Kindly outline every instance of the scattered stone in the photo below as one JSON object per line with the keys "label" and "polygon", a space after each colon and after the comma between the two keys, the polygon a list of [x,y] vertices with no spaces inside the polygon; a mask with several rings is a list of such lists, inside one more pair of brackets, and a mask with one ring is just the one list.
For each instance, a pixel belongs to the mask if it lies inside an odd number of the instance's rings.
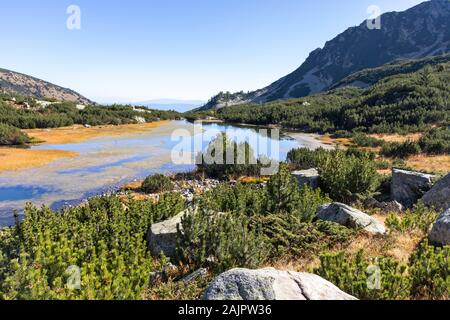
{"label": "scattered stone", "polygon": [[400,213],[404,211],[404,209],[403,205],[396,201],[385,202],[381,202],[371,197],[364,201],[364,207],[369,208],[375,209],[379,209],[384,213],[391,213],[395,212],[396,213]]}
{"label": "scattered stone", "polygon": [[303,170],[297,171],[292,172],[292,174],[297,180],[300,187],[303,187],[304,185],[308,185],[315,189],[319,187],[319,173],[317,169],[311,169],[307,170]]}
{"label": "scattered stone", "polygon": [[208,273],[208,269],[204,268],[201,268],[183,278],[180,282],[189,283],[198,279],[201,278],[205,277]]}
{"label": "scattered stone", "polygon": [[205,292],[204,296],[205,300],[358,300],[354,297],[347,294],[328,281],[316,275],[307,273],[300,273],[285,271],[281,271],[271,268],[267,269],[254,270],[244,269],[233,269],[218,276],[210,285]]}
{"label": "scattered stone", "polygon": [[150,283],[153,287],[154,286],[160,283],[167,282],[169,279],[171,277],[177,273],[178,269],[174,264],[169,263],[161,270],[163,271],[154,272],[150,272]]}
{"label": "scattered stone", "polygon": [[435,186],[429,191],[424,195],[423,200],[425,204],[429,206],[433,206],[440,210],[445,210],[450,207],[450,172],[449,174],[437,182]]}
{"label": "scattered stone", "polygon": [[320,207],[317,212],[317,218],[326,221],[331,221],[353,229],[362,229],[371,234],[385,234],[386,230],[383,224],[374,218],[356,209],[341,203],[334,203],[330,204],[327,204]]}
{"label": "scattered stone", "polygon": [[431,243],[444,246],[446,245],[450,245],[450,208],[449,208],[440,216],[434,225],[429,235],[429,239]]}
{"label": "scattered stone", "polygon": [[135,116],[134,119],[138,124],[144,124],[146,123],[146,119],[143,117]]}
{"label": "scattered stone", "polygon": [[391,189],[391,198],[396,201],[397,201],[407,208],[411,207],[420,199],[431,189],[433,185],[433,181],[432,181],[435,176],[427,174],[396,169],[393,169]]}
{"label": "scattered stone", "polygon": [[216,188],[220,183],[218,180],[212,179],[206,179],[202,180],[190,180],[174,181],[174,192],[180,193],[190,204],[193,200],[195,195],[199,195],[212,190]]}
{"label": "scattered stone", "polygon": [[404,208],[402,204],[396,201],[392,201],[390,202],[381,202],[379,208],[385,213],[400,213],[404,211]]}

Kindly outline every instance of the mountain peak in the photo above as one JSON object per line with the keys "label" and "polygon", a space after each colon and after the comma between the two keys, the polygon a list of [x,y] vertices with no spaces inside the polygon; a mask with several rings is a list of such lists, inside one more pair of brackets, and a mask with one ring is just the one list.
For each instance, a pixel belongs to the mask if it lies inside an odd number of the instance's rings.
{"label": "mountain peak", "polygon": [[54,99],[60,101],[64,101],[73,102],[81,104],[92,104],[93,102],[80,94],[70,89],[64,88],[34,77],[13,71],[0,68],[0,93],[1,91],[19,94],[27,96],[32,96],[38,99]]}
{"label": "mountain peak", "polygon": [[[312,51],[304,63],[296,70],[265,88],[252,92],[232,101],[232,105],[251,102],[258,103],[282,99],[297,98],[325,91],[341,80],[353,73],[368,68],[374,68],[399,59],[417,59],[444,54],[450,52],[450,0],[430,0],[402,12],[389,12],[381,15],[381,29],[369,29],[365,20],[359,26],[349,28],[331,40],[326,42],[324,47]],[[209,103],[203,109],[218,108],[213,103]],[[220,100],[220,106],[227,105],[227,101]],[[213,102],[217,100],[213,98]]]}

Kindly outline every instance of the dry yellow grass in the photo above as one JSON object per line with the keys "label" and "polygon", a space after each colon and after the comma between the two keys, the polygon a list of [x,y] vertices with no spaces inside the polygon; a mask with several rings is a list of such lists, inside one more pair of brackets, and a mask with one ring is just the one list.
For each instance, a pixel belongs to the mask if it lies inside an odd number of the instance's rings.
{"label": "dry yellow grass", "polygon": [[50,129],[38,129],[24,130],[29,136],[41,142],[45,142],[47,144],[62,144],[77,143],[99,137],[118,136],[143,133],[148,132],[148,129],[156,128],[167,123],[169,121],[158,121],[160,122],[155,122],[143,124],[135,124],[115,126],[111,125],[99,126],[90,128],[86,128],[80,125],[76,125],[69,127]]}
{"label": "dry yellow grass", "polygon": [[0,148],[0,172],[5,171],[14,171],[36,167],[43,166],[55,160],[66,157],[74,157],[78,155],[78,153],[74,152],[55,150],[35,150],[27,149],[5,148]]}
{"label": "dry yellow grass", "polygon": [[401,143],[405,142],[409,140],[414,141],[418,141],[423,135],[423,133],[416,133],[412,134],[403,135],[397,134],[374,134],[369,136],[371,137],[388,142],[394,142]]}
{"label": "dry yellow grass", "polygon": [[267,177],[249,177],[245,176],[238,179],[239,182],[243,184],[256,184],[260,183],[267,182],[271,179]]}
{"label": "dry yellow grass", "polygon": [[136,182],[131,182],[126,184],[121,187],[122,190],[127,191],[134,191],[139,190],[142,186],[142,181],[134,181]]}
{"label": "dry yellow grass", "polygon": [[[336,246],[331,252],[336,252],[344,251],[348,254],[352,255],[356,255],[360,250],[364,251],[366,257],[376,258],[377,257],[390,257],[402,263],[406,264],[413,253],[417,248],[426,235],[420,231],[415,231],[410,233],[405,233],[391,232],[384,236],[375,236],[365,233],[358,234],[350,243]],[[265,267],[271,267],[282,270],[301,272],[310,272],[314,269],[320,267],[320,259],[318,255],[296,259],[288,258],[267,264]],[[385,224],[388,214],[374,214],[373,217]]]}
{"label": "dry yellow grass", "polygon": [[345,138],[333,138],[329,135],[325,135],[320,138],[320,139],[324,144],[331,145],[339,145],[347,147],[353,145],[351,139]]}
{"label": "dry yellow grass", "polygon": [[446,173],[450,172],[450,155],[435,156],[421,155],[409,157],[406,163],[408,166],[420,171],[434,172],[439,173]]}

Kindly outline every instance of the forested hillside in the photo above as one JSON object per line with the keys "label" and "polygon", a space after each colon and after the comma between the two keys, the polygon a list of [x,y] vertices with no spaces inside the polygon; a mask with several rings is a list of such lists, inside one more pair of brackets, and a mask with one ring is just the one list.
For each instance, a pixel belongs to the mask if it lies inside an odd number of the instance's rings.
{"label": "forested hillside", "polygon": [[170,111],[151,110],[144,108],[134,108],[131,106],[117,105],[109,106],[89,105],[82,109],[78,108],[75,103],[67,102],[57,102],[45,107],[39,106],[33,98],[7,95],[0,95],[0,123],[8,124],[22,129],[43,128],[50,128],[66,126],[77,124],[99,125],[110,124],[116,125],[123,124],[137,123],[136,117],[142,117],[148,122],[160,119],[172,119],[178,116],[178,113]]}
{"label": "forested hillside", "polygon": [[[287,127],[313,132],[335,132],[340,130],[376,133],[397,132],[412,132],[424,130],[434,125],[445,126],[449,124],[450,118],[450,64],[447,56],[444,63],[437,63],[427,64],[418,70],[410,73],[403,73],[404,69],[400,69],[400,74],[390,75],[390,68],[386,67],[387,75],[370,87],[364,89],[352,87],[339,88],[325,93],[299,99],[283,100],[276,101],[265,104],[251,104],[224,108],[213,114],[219,118],[229,122],[235,122],[261,125],[278,124]],[[366,78],[382,77],[379,69],[365,71]],[[405,68],[409,70],[408,63]]]}
{"label": "forested hillside", "polygon": [[137,107],[121,105],[104,106],[98,105],[93,105],[81,106],[71,102],[58,102],[40,101],[36,100],[32,97],[12,94],[0,94],[0,145],[18,145],[30,142],[25,134],[21,133],[19,129],[50,128],[69,126],[76,124],[89,126],[104,125],[115,125],[130,124],[163,120],[176,119],[180,117],[180,114],[174,111],[151,110],[144,107]]}

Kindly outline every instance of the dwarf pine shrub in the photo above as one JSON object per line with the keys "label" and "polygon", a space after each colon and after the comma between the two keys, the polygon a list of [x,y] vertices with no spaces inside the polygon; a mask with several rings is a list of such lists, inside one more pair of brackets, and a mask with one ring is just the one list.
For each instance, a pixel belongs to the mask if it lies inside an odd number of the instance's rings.
{"label": "dwarf pine shrub", "polygon": [[208,210],[200,209],[192,212],[183,218],[177,233],[177,246],[176,250],[178,259],[192,266],[197,267],[207,266],[216,272],[220,273],[235,267],[257,268],[264,262],[268,254],[267,246],[265,244],[263,235],[259,228],[250,225],[250,220],[246,215],[237,213],[219,213]]}
{"label": "dwarf pine shrub", "polygon": [[145,237],[151,223],[177,214],[185,205],[176,196],[167,194],[156,204],[149,201],[140,203],[129,200],[124,204],[116,196],[92,198],[85,206],[66,209],[58,213],[44,207],[40,209],[29,205],[25,210],[25,218],[14,227],[1,232],[0,237],[0,299],[114,299],[140,299],[142,293],[148,286],[150,272],[161,268],[158,261],[151,258]]}
{"label": "dwarf pine shrub", "polygon": [[428,208],[423,202],[419,202],[412,209],[408,209],[404,214],[393,213],[388,216],[385,223],[390,230],[399,232],[404,233],[411,232],[415,230],[422,231],[425,235],[429,230],[431,225],[437,220],[438,214],[435,210]]}
{"label": "dwarf pine shrub", "polygon": [[411,281],[411,297],[419,299],[444,300],[448,300],[450,297],[450,246],[446,246],[441,248],[430,245],[425,241],[420,246],[416,252],[410,257],[409,266],[409,273]]}
{"label": "dwarf pine shrub", "polygon": [[265,236],[265,240],[268,244],[270,249],[270,259],[277,259],[286,257],[293,258],[309,257],[315,254],[319,254],[323,251],[330,250],[336,246],[341,246],[346,245],[351,238],[355,235],[354,231],[340,225],[331,222],[317,221],[313,223],[303,222],[298,216],[279,214],[270,214],[272,215],[253,217],[253,223],[261,226]]}
{"label": "dwarf pine shrub", "polygon": [[259,214],[265,214],[266,197],[266,193],[264,189],[253,185],[244,185],[239,183],[233,186],[227,183],[221,184],[213,190],[208,192],[196,200],[202,207],[221,212],[238,212],[245,213],[248,217]]}
{"label": "dwarf pine shrub", "polygon": [[170,178],[164,175],[160,174],[156,174],[148,177],[145,179],[142,185],[142,190],[147,193],[158,193],[171,191],[174,189],[174,185]]}
{"label": "dwarf pine shrub", "polygon": [[260,176],[262,165],[262,159],[258,159],[255,157],[253,149],[248,142],[238,143],[232,140],[226,135],[226,134],[222,133],[209,143],[207,150],[196,157],[198,162],[197,169],[198,171],[208,177],[223,180],[245,176]]}
{"label": "dwarf pine shrub", "polygon": [[315,273],[333,283],[345,292],[354,296],[360,299],[374,300],[375,299],[407,299],[409,296],[410,286],[410,282],[407,276],[407,268],[399,263],[392,259],[383,257],[376,259],[372,262],[365,258],[363,251],[359,251],[354,257],[344,252],[324,254],[320,257],[321,263],[320,267],[314,270]]}
{"label": "dwarf pine shrub", "polygon": [[13,126],[6,124],[0,123],[0,145],[23,145],[30,142],[30,139],[28,135],[24,133],[19,129]]}
{"label": "dwarf pine shrub", "polygon": [[370,195],[377,189],[380,183],[380,178],[376,168],[376,163],[368,157],[363,156],[359,157],[346,155],[346,152],[339,150],[334,150],[320,157],[318,165],[322,190],[330,195],[332,199],[342,202],[350,202]]}

